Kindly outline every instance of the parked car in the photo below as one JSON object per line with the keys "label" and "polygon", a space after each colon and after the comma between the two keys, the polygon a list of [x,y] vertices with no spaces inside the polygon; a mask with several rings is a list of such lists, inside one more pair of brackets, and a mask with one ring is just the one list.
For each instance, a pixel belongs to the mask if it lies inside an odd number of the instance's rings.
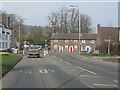
{"label": "parked car", "polygon": [[40,51],[38,46],[31,46],[30,48],[29,46],[28,58],[32,56],[37,56],[39,59],[40,55]]}

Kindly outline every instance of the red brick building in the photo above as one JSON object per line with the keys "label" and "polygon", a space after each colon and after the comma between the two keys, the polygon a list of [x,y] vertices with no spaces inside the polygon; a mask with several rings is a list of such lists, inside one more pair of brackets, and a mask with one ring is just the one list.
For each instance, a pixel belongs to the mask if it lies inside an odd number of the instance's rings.
{"label": "red brick building", "polygon": [[84,51],[90,52],[95,50],[96,42],[96,38],[97,34],[82,34],[80,38],[80,42],[79,44],[79,39],[78,35],[80,34],[76,33],[55,33],[57,34],[53,34],[51,37],[51,50],[59,51],[70,52],[77,52],[81,51],[86,52]]}
{"label": "red brick building", "polygon": [[102,53],[112,53],[113,51],[117,51],[114,53],[117,53],[118,48],[117,44],[118,46],[118,29],[120,28],[116,27],[104,27],[99,25],[101,24],[98,24],[97,28],[98,32],[96,46],[97,46],[96,49],[100,51]]}
{"label": "red brick building", "polygon": [[88,34],[82,34],[80,38],[81,44],[81,51],[84,52],[91,52],[95,51],[96,43],[97,34],[90,34],[86,33]]}

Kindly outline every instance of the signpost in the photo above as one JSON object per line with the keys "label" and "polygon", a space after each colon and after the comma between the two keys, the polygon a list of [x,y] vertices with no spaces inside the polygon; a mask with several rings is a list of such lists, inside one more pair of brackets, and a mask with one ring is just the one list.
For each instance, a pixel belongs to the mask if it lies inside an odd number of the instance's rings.
{"label": "signpost", "polygon": [[45,46],[44,55],[45,57],[48,53],[48,49],[47,46],[48,48],[47,40],[45,40]]}

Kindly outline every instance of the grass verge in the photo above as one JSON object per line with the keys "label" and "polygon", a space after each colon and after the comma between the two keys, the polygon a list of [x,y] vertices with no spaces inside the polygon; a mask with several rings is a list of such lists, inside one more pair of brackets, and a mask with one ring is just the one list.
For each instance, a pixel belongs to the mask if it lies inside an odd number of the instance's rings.
{"label": "grass verge", "polygon": [[2,67],[2,73],[3,75],[9,71],[11,69],[12,69],[15,64],[22,59],[22,56],[15,54],[11,54],[7,55],[1,55],[2,57],[2,61],[0,61],[0,67]]}
{"label": "grass verge", "polygon": [[120,58],[109,58],[105,59],[102,60],[106,61],[116,62],[120,63]]}
{"label": "grass verge", "polygon": [[112,55],[104,54],[100,54],[88,53],[82,53],[81,55],[89,57],[90,56],[95,57],[93,56],[103,59],[105,61],[117,62],[120,63],[120,58],[117,57],[117,55]]}

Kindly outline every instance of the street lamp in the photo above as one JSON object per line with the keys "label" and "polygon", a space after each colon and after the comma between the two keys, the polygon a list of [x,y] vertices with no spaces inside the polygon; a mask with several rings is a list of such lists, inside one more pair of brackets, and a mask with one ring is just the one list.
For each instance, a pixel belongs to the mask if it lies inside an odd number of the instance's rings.
{"label": "street lamp", "polygon": [[[78,23],[79,27],[78,25],[79,29],[78,27],[79,31],[78,33],[79,33],[78,37],[79,41],[79,55],[80,53],[80,47],[81,43],[80,42],[81,30],[81,18],[78,5],[76,7],[77,7],[78,12],[78,16],[79,22],[78,20],[79,25]],[[73,5],[68,5],[73,8],[75,7],[74,5]]]}

